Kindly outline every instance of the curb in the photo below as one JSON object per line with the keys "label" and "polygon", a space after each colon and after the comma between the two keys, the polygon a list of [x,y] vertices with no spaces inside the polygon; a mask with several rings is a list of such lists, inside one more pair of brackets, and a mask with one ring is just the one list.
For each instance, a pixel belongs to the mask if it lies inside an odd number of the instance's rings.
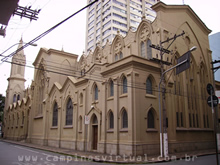
{"label": "curb", "polygon": [[[159,156],[154,156],[156,157],[151,156],[150,159],[146,159],[146,157],[145,156],[143,160],[143,156],[132,156],[132,160],[133,159],[135,160],[128,161],[124,160],[127,158],[131,158],[131,156],[123,156],[111,155],[107,155],[96,153],[94,153],[98,155],[94,156],[88,156],[86,152],[85,153],[84,155],[80,154],[76,152],[75,154],[64,151],[61,150],[63,149],[53,147],[49,148],[42,146],[29,143],[13,141],[11,140],[0,139],[0,141],[4,142],[28,147],[47,151],[67,155],[78,158],[82,158],[80,159],[85,160],[96,162],[105,163],[128,164],[141,164],[156,163],[169,162],[175,160],[184,160],[197,158],[203,156],[212,155],[217,154],[213,151],[209,151],[202,153],[188,153],[183,155],[183,153],[177,153],[177,155],[180,154],[182,154],[178,156],[174,155],[170,155],[166,158],[162,158]],[[123,157],[123,160],[118,160],[119,158],[122,159]],[[111,158],[112,159],[107,159],[107,158]],[[136,161],[139,160],[141,161]],[[104,158],[105,156],[105,160]]]}

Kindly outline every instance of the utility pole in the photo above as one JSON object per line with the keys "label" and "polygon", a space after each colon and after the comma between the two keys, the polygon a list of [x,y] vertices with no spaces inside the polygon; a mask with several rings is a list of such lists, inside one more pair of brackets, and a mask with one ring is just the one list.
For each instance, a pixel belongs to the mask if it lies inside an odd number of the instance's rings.
{"label": "utility pole", "polygon": [[[171,38],[166,38],[168,39],[164,41],[160,41],[160,46],[151,45],[150,47],[151,47],[160,51],[160,60],[161,71],[161,75],[158,92],[159,107],[159,111],[160,129],[160,156],[163,157],[163,156],[166,157],[168,156],[168,134],[167,136],[168,121],[166,113],[165,98],[165,94],[166,90],[165,85],[164,75],[167,71],[164,72],[164,64],[167,64],[163,61],[163,57],[164,53],[170,54],[169,48],[176,39],[177,38],[184,35],[185,34],[184,30],[181,34],[177,35],[176,34]],[[161,109],[160,92],[160,85],[162,82],[162,105],[163,113],[163,117],[162,119]],[[167,49],[162,48],[162,44],[169,42],[170,40],[171,42],[167,48]],[[162,123],[163,125],[163,130],[162,127]],[[175,67],[177,67],[176,65]],[[172,68],[173,70],[173,67]]]}

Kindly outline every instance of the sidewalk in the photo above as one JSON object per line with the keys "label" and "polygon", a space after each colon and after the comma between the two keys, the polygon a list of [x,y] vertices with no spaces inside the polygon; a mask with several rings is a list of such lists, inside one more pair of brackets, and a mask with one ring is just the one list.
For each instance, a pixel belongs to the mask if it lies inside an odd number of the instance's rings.
{"label": "sidewalk", "polygon": [[205,150],[189,152],[171,154],[166,158],[161,158],[161,157],[157,155],[153,156],[143,155],[145,156],[125,156],[105,154],[94,152],[87,152],[75,150],[46,146],[36,145],[38,144],[27,143],[20,141],[15,141],[3,139],[0,139],[0,141],[28,147],[43,150],[49,151],[53,152],[67,155],[72,156],[75,158],[73,159],[83,160],[87,159],[91,161],[99,162],[127,164],[130,163],[136,164],[145,163],[152,163],[168,161],[175,160],[185,160],[187,161],[195,159],[200,156],[215,154],[215,150],[214,149],[210,150]]}

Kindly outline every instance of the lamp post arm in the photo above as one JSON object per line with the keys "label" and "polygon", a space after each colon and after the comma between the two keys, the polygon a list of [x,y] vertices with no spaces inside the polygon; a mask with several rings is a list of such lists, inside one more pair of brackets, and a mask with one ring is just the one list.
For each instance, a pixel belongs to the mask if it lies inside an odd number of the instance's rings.
{"label": "lamp post arm", "polygon": [[10,49],[14,46],[20,44],[18,43],[17,43],[13,45],[1,53],[1,55],[8,51]]}
{"label": "lamp post arm", "polygon": [[162,125],[161,120],[162,122],[161,117],[161,106],[160,91],[160,86],[165,74],[166,73],[184,63],[187,62],[187,59],[170,68],[165,71],[161,74],[161,76],[158,88],[158,93],[159,107],[159,117],[160,125],[159,123],[160,127],[160,149],[161,157],[163,157],[163,150],[162,135]]}
{"label": "lamp post arm", "polygon": [[[17,43],[11,46],[0,54],[0,56],[5,56],[3,54],[16,45],[20,44],[21,43]],[[33,44],[35,43],[31,44],[28,44],[32,46],[37,46],[37,44]],[[25,43],[24,42],[24,44],[25,44]]]}

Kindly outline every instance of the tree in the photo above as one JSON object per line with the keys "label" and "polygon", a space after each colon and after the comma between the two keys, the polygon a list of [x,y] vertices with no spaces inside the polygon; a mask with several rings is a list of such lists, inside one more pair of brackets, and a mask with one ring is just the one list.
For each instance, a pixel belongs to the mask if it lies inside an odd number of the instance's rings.
{"label": "tree", "polygon": [[5,98],[1,93],[0,95],[0,122],[4,121],[3,120],[3,114],[5,102]]}

